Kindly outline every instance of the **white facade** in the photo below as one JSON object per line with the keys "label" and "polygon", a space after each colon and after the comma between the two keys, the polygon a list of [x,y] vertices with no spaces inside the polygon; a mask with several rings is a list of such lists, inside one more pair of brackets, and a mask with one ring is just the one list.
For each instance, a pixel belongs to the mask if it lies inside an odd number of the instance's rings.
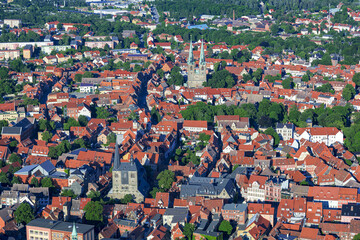
{"label": "white facade", "polygon": [[78,117],[80,117],[82,115],[88,118],[89,119],[91,119],[91,111],[85,107],[84,107],[78,111]]}
{"label": "white facade", "polygon": [[243,188],[241,192],[246,201],[254,202],[259,201],[265,201],[265,188],[261,188],[259,183],[255,181],[253,183],[249,185],[245,192]]}
{"label": "white facade", "polygon": [[[342,144],[344,143],[344,136],[342,131],[340,130],[338,130],[336,134],[328,134],[327,135],[326,130],[325,127],[323,133],[311,134],[311,129],[306,130],[301,133],[300,136],[297,132],[295,135],[295,140],[299,140],[303,139],[307,140],[311,142],[318,143],[323,143],[328,146],[330,146],[335,143],[338,142]],[[322,129],[320,128],[319,128],[320,130]]]}

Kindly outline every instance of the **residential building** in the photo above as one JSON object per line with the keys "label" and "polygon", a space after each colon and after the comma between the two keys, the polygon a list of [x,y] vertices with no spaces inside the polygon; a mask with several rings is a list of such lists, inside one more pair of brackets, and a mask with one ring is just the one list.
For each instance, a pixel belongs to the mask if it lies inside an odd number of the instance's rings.
{"label": "residential building", "polygon": [[90,225],[66,222],[59,221],[55,221],[47,219],[38,218],[29,222],[26,226],[26,234],[27,240],[46,239],[63,240],[67,239],[78,240],[95,240],[94,226]]}
{"label": "residential building", "polygon": [[223,219],[229,221],[234,221],[238,223],[239,224],[245,224],[245,223],[247,220],[247,204],[242,204],[230,203],[224,205],[221,211]]}
{"label": "residential building", "polygon": [[294,138],[295,125],[291,123],[284,124],[282,123],[277,123],[276,128],[276,132],[278,133],[282,140],[287,141],[293,138]]}

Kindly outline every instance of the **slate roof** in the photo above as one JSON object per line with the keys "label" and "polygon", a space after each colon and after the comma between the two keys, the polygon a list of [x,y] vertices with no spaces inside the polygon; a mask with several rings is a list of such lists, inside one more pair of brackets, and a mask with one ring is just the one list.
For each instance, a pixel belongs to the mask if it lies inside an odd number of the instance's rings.
{"label": "slate roof", "polygon": [[234,188],[234,184],[232,180],[230,179],[207,178],[205,177],[195,177],[195,176],[190,179],[189,184],[181,186],[180,196],[183,198],[186,197],[201,195],[219,195],[224,189],[228,192],[230,193]]}
{"label": "slate roof", "polygon": [[[26,225],[30,226],[43,228],[47,228],[60,231],[68,232],[72,232],[73,227],[73,223],[69,222],[55,221],[44,219],[38,218],[33,220]],[[77,233],[81,233],[83,234],[88,232],[95,228],[93,227],[95,226],[84,224],[78,224],[77,222],[76,227]]]}
{"label": "slate roof", "polygon": [[14,174],[23,175],[27,175],[34,169],[38,166],[40,165],[36,164],[34,165],[25,166],[21,169],[19,170]]}
{"label": "slate roof", "polygon": [[341,214],[343,216],[349,216],[360,217],[360,205],[354,204],[350,204],[346,205],[342,205]]}
{"label": "slate roof", "polygon": [[2,135],[20,135],[22,131],[22,128],[20,127],[3,127],[2,130]]}
{"label": "slate roof", "polygon": [[247,208],[247,204],[238,204],[233,203],[229,204],[225,204],[223,207],[223,210],[227,210],[238,211],[244,212]]}

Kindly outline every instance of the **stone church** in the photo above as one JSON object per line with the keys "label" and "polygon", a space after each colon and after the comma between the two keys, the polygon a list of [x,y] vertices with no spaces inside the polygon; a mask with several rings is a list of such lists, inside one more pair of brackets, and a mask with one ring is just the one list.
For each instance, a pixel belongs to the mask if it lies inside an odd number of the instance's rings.
{"label": "stone church", "polygon": [[202,87],[204,82],[206,82],[206,65],[205,58],[203,40],[201,43],[201,51],[200,55],[199,64],[197,68],[194,60],[192,42],[191,40],[190,42],[189,54],[187,64],[187,69],[188,77],[187,84],[189,88],[197,88]]}
{"label": "stone church", "polygon": [[146,179],[146,172],[144,168],[137,159],[133,159],[131,155],[129,162],[122,162],[120,161],[118,145],[116,142],[115,148],[115,152],[113,168],[112,175],[112,188],[109,193],[109,197],[117,199],[122,199],[125,195],[129,194],[133,196],[135,201],[139,203],[143,202],[149,190],[149,185]]}

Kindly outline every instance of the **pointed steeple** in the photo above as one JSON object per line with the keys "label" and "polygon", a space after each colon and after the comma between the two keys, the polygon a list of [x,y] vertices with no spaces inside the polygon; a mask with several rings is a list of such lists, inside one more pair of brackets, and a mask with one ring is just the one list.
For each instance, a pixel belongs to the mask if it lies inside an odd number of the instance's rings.
{"label": "pointed steeple", "polygon": [[77,240],[78,239],[77,232],[75,224],[75,222],[73,222],[73,227],[71,236],[72,240]]}
{"label": "pointed steeple", "polygon": [[116,139],[118,139],[116,136],[115,150],[114,163],[113,167],[113,171],[115,170],[119,170],[120,168],[120,159],[118,145],[118,140]]}
{"label": "pointed steeple", "polygon": [[187,61],[189,65],[194,63],[193,52],[192,41],[192,37],[190,37],[190,45],[189,52],[188,61]]}
{"label": "pointed steeple", "polygon": [[203,40],[201,42],[201,51],[200,56],[199,65],[205,65],[206,64],[205,61],[204,49]]}

